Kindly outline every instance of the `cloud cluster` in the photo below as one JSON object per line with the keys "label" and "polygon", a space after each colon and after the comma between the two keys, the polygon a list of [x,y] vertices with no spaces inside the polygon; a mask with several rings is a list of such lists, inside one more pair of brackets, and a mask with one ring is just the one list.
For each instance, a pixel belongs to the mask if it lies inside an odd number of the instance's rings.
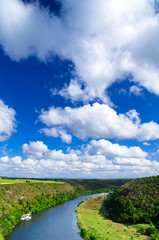
{"label": "cloud cluster", "polygon": [[[25,4],[20,0],[0,0],[0,44],[3,48],[6,54],[16,61],[34,55],[38,57],[41,61],[45,61],[52,56],[57,55],[64,59],[70,59],[74,64],[75,68],[75,72],[78,77],[73,78],[71,81],[59,94],[73,100],[84,100],[88,101],[98,98],[106,102],[110,101],[105,95],[105,89],[118,79],[123,80],[131,74],[132,80],[140,86],[146,87],[148,91],[159,95],[159,64],[158,60],[159,56],[158,46],[159,26],[159,15],[157,12],[158,6],[157,1],[149,0],[112,0],[87,0],[83,1],[65,0],[67,1],[58,0],[62,6],[60,16],[56,16],[48,12],[48,9],[40,8],[38,4]],[[79,93],[74,95],[74,91]]]}
{"label": "cloud cluster", "polygon": [[[110,107],[110,101],[106,93],[107,88],[117,81],[122,81],[130,76],[134,84],[130,89],[130,94],[141,95],[144,87],[152,93],[159,95],[159,52],[158,48],[159,22],[158,6],[157,1],[149,0],[86,0],[82,1],[68,0],[58,0],[61,4],[61,10],[58,16],[41,7],[37,2],[27,4],[20,0],[0,0],[0,45],[6,54],[14,61],[19,61],[30,56],[35,56],[43,62],[51,61],[56,54],[63,60],[69,59],[74,64],[74,70],[71,77],[61,90],[52,89],[52,94],[58,94],[65,98],[74,101],[84,101],[86,105],[79,107],[51,108],[47,110],[42,110],[39,119],[46,126],[40,131],[46,135],[56,138],[60,137],[62,141],[70,144],[73,136],[81,139],[96,138],[78,150],[70,149],[65,153],[61,150],[51,150],[41,141],[33,142],[23,144],[22,149],[26,159],[19,156],[12,157],[6,156],[0,158],[0,175],[28,177],[80,177],[106,178],[111,177],[131,177],[153,175],[157,174],[159,169],[159,162],[148,160],[148,154],[138,147],[130,147],[114,144],[103,138],[112,139],[135,139],[142,141],[147,141],[159,139],[159,123],[153,122],[143,123],[135,109],[122,114]],[[14,109],[9,107],[0,99],[0,141],[6,141],[15,130],[16,122]],[[91,105],[89,101],[97,102]],[[150,143],[144,142],[144,146]]]}
{"label": "cloud cluster", "polygon": [[19,156],[13,157],[11,158],[7,156],[0,158],[0,174],[7,174],[8,176],[31,177],[70,177],[74,178],[83,177],[91,178],[128,177],[135,177],[140,176],[155,175],[159,169],[159,163],[156,161],[151,161],[146,158],[148,154],[138,147],[130,147],[122,146],[118,144],[113,144],[110,142],[103,139],[98,141],[92,140],[88,145],[77,150],[70,149],[66,154],[61,150],[50,150],[44,143],[39,141],[35,142],[31,142],[23,145],[23,153],[27,155],[27,157],[23,159]]}
{"label": "cloud cluster", "polygon": [[16,123],[15,114],[16,114],[14,109],[9,107],[1,100],[0,101],[0,141],[5,141],[11,136],[14,131],[15,133],[15,129]]}
{"label": "cloud cluster", "polygon": [[124,177],[132,177],[154,175],[158,173],[159,167],[159,163],[156,161],[151,161],[146,158],[148,154],[138,147],[130,147],[122,146],[118,144],[113,144],[110,142],[103,139],[98,141],[92,140],[88,145],[77,150],[70,149],[66,154],[61,150],[50,150],[44,143],[39,141],[35,142],[31,142],[23,145],[23,152],[28,156],[22,160],[22,157],[18,156],[10,158],[7,156],[0,158],[0,173],[7,174],[8,176],[31,177],[63,177],[76,178],[81,177],[86,178],[95,178]]}
{"label": "cloud cluster", "polygon": [[[145,141],[157,139],[159,138],[159,125],[153,121],[146,123],[141,124],[141,119],[140,121],[139,115],[135,110],[131,110],[125,114],[119,114],[112,108],[105,104],[94,103],[93,105],[88,104],[81,107],[76,108],[66,107],[64,109],[51,107],[48,111],[42,110],[41,114],[39,117],[40,121],[48,127],[42,129],[41,132],[43,132],[48,136],[56,137],[61,135],[55,135],[56,131],[60,131],[69,132],[69,136],[71,134],[81,139],[87,139],[88,137],[95,138],[104,138],[133,139],[137,139],[140,141]],[[64,138],[63,141],[68,142]],[[69,141],[71,143],[71,137]]]}

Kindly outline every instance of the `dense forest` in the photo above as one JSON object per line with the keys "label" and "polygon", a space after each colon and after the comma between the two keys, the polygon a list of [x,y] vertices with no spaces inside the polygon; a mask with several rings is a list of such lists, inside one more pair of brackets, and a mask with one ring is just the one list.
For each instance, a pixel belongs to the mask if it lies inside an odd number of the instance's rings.
{"label": "dense forest", "polygon": [[[107,215],[115,221],[129,224],[132,223],[147,223],[151,226],[146,230],[145,234],[151,236],[151,239],[159,239],[159,175],[154,177],[148,177],[139,179],[135,179],[128,182],[112,193],[108,195],[107,199],[105,201],[105,207]],[[144,229],[141,230],[144,231]]]}
{"label": "dense forest", "polygon": [[22,215],[29,212],[35,213],[40,210],[52,207],[63,202],[74,198],[80,195],[89,194],[99,192],[104,192],[111,191],[115,189],[123,184],[129,180],[122,180],[66,180],[58,181],[54,183],[48,183],[43,182],[39,183],[32,183],[27,179],[25,183],[5,184],[0,184],[0,240],[1,240],[13,230],[15,225],[19,222]]}

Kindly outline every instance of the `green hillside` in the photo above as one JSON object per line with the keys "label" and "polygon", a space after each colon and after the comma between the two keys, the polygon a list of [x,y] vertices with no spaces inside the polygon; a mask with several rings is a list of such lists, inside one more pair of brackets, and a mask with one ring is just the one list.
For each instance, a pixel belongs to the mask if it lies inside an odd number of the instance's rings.
{"label": "green hillside", "polygon": [[[105,201],[105,206],[107,214],[109,217],[118,222],[129,223],[127,224],[134,223],[150,223],[150,228],[146,230],[146,234],[151,236],[153,240],[154,239],[159,239],[159,233],[157,229],[159,229],[159,176],[154,177],[150,177],[138,179],[133,180],[128,182],[117,190],[110,194]],[[141,230],[144,231],[144,229]]]}
{"label": "green hillside", "polygon": [[14,229],[14,226],[19,222],[22,215],[29,212],[36,213],[36,212],[56,205],[63,202],[74,198],[80,195],[89,194],[99,192],[104,192],[111,191],[115,189],[119,186],[128,180],[121,181],[123,180],[64,180],[53,182],[55,181],[45,181],[33,182],[30,180],[16,180],[20,183],[7,179],[8,184],[1,183],[0,186],[0,240]]}
{"label": "green hillside", "polygon": [[[131,240],[146,240],[150,239],[150,238],[138,232],[138,229],[141,225],[136,223],[133,227],[127,226],[123,224],[114,222],[109,219],[105,217],[105,212],[103,206],[104,200],[106,197],[106,195],[101,195],[99,196],[88,199],[80,204],[77,210],[78,225],[79,225],[81,231],[80,232],[81,236],[85,239],[90,240]],[[141,224],[143,225],[141,226],[146,228],[148,226]]]}

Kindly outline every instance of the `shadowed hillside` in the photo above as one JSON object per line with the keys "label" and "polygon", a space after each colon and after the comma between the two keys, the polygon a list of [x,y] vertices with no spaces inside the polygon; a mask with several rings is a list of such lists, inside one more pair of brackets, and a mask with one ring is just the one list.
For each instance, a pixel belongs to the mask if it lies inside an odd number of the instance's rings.
{"label": "shadowed hillside", "polygon": [[[109,217],[116,221],[126,223],[149,223],[151,227],[147,230],[147,234],[153,237],[152,239],[158,239],[159,239],[159,233],[157,229],[159,229],[159,176],[154,177],[150,177],[138,179],[133,180],[128,182],[117,190],[110,194],[109,195],[105,202],[106,211]],[[155,234],[157,237],[155,238]]]}

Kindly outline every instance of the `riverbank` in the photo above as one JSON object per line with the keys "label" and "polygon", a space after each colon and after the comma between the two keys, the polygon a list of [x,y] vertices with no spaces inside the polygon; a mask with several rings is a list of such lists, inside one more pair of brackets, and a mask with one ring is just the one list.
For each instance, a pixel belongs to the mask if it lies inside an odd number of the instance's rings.
{"label": "riverbank", "polygon": [[51,207],[69,200],[74,198],[83,191],[82,186],[77,192],[77,188],[70,185],[71,184],[65,183],[29,183],[23,184],[25,183],[21,183],[17,184],[0,185],[0,189],[0,240],[4,239],[8,234],[12,232],[15,226],[20,220],[23,214],[30,212],[33,214],[44,209]]}
{"label": "riverbank", "polygon": [[72,200],[66,202],[62,204],[54,206],[53,208],[46,209],[37,213],[32,215],[32,220],[27,222],[23,221],[18,224],[15,228],[13,232],[5,239],[8,240],[33,240],[37,239],[40,240],[56,240],[82,240],[82,237],[80,235],[80,231],[77,224],[76,210],[80,202],[85,200],[91,197],[97,196],[97,194],[89,195],[80,196]]}
{"label": "riverbank", "polygon": [[[99,240],[104,240],[102,239],[109,240],[127,240],[131,239],[136,240],[144,240],[151,239],[146,236],[142,235],[136,231],[138,227],[139,229],[139,225],[135,225],[127,227],[125,225],[117,223],[105,218],[103,212],[103,208],[102,208],[105,196],[104,194],[104,196],[100,196],[86,200],[85,202],[80,204],[77,211],[78,224],[81,230],[81,235],[84,239]],[[146,225],[142,225],[142,227],[146,227]],[[140,226],[141,228],[141,223]]]}
{"label": "riverbank", "polygon": [[62,182],[51,183],[45,182],[39,182],[33,183],[28,181],[24,183],[6,184],[0,184],[0,240],[4,239],[5,236],[12,232],[15,226],[20,220],[23,214],[30,212],[33,214],[37,212],[54,206],[77,197],[81,195],[86,195],[100,192],[111,191],[118,186],[122,185],[123,181],[127,180],[65,180]]}

